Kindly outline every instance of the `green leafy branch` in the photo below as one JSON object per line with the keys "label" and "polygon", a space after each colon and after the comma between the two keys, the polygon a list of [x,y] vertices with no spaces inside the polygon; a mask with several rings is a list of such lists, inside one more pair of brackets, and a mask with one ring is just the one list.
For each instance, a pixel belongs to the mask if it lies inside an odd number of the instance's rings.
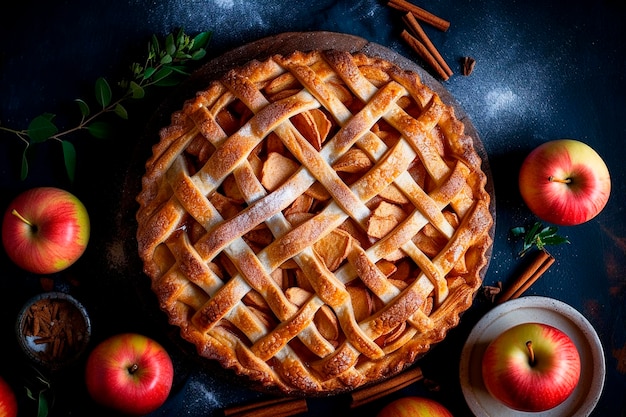
{"label": "green leafy branch", "polygon": [[523,237],[523,246],[520,252],[518,253],[520,257],[524,256],[527,253],[534,247],[540,250],[544,250],[545,246],[570,243],[567,238],[557,234],[558,228],[554,226],[545,226],[539,222],[535,222],[528,231],[525,227],[516,227],[511,229],[511,235],[514,237]]}
{"label": "green leafy branch", "polygon": [[112,129],[111,125],[101,119],[104,114],[112,113],[123,119],[128,119],[128,112],[124,105],[128,99],[140,99],[144,97],[146,88],[153,86],[168,87],[176,85],[185,77],[189,75],[189,62],[202,60],[206,55],[206,48],[211,38],[211,32],[201,32],[192,38],[181,29],[176,34],[170,33],[161,42],[154,34],[148,45],[147,56],[143,62],[133,62],[130,67],[131,76],[127,79],[123,79],[117,83],[121,91],[119,97],[115,97],[109,82],[102,76],[95,81],[94,92],[97,111],[93,112],[87,101],[79,98],[74,100],[80,113],[80,121],[74,126],[61,131],[55,123],[55,114],[45,113],[32,119],[25,130],[13,129],[0,125],[0,130],[13,134],[24,143],[21,164],[21,180],[27,178],[29,170],[29,162],[32,146],[51,140],[57,141],[61,144],[66,172],[71,181],[75,179],[76,150],[69,137],[76,132],[86,130],[92,137],[105,138],[110,136]]}

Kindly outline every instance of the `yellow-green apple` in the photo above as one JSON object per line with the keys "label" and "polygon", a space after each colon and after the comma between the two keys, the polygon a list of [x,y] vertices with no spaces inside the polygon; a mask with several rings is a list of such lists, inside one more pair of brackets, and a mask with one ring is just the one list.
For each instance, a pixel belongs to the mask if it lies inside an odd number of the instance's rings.
{"label": "yellow-green apple", "polygon": [[595,150],[585,143],[571,139],[560,139],[543,143],[528,154],[522,164],[518,179],[520,192],[524,201],[532,212],[545,221],[559,225],[575,225],[583,223],[595,217],[605,206],[609,198],[611,186],[609,171],[604,161]]}
{"label": "yellow-green apple", "polygon": [[0,417],[17,417],[18,408],[17,401],[14,392],[11,387],[6,381],[6,380],[0,377]]}
{"label": "yellow-green apple", "polygon": [[393,401],[380,410],[376,417],[452,417],[452,415],[448,409],[438,402],[429,398],[413,396],[403,397]]}
{"label": "yellow-green apple", "polygon": [[86,249],[90,235],[90,221],[86,208],[76,196],[65,190],[53,187],[37,187],[22,192],[10,203],[4,215],[2,226],[2,239],[5,250],[10,259],[23,269],[39,274],[50,274],[66,269],[80,258]]}
{"label": "yellow-green apple", "polygon": [[552,409],[567,399],[578,384],[581,366],[579,353],[572,339],[564,332],[552,326],[541,323],[523,323],[506,330],[489,343],[482,360],[482,375],[485,386],[492,396],[510,408],[521,411],[536,412]]}
{"label": "yellow-green apple", "polygon": [[91,397],[100,404],[128,415],[142,415],[150,413],[160,407],[166,400],[170,392],[173,381],[174,370],[170,356],[163,346],[151,338],[135,333],[121,333],[110,337],[99,343],[88,356],[85,371],[85,380],[87,389]]}

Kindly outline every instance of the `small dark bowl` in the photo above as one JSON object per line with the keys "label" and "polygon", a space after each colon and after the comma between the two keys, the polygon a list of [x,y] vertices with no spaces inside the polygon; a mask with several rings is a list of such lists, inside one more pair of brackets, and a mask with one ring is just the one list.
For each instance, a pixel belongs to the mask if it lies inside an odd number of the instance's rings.
{"label": "small dark bowl", "polygon": [[26,356],[36,363],[50,370],[58,370],[65,367],[73,362],[86,350],[91,334],[91,325],[89,317],[84,306],[71,296],[62,292],[46,292],[38,295],[30,299],[23,307],[18,316],[16,324],[16,335],[20,346]]}

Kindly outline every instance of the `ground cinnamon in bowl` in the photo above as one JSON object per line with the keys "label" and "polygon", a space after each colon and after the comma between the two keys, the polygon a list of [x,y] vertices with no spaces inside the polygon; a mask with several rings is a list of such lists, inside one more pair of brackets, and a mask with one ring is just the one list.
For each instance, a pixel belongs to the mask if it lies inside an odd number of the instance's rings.
{"label": "ground cinnamon in bowl", "polygon": [[17,336],[21,347],[28,357],[40,364],[54,370],[61,368],[75,360],[84,350],[87,345],[91,330],[90,320],[84,307],[74,298],[65,293],[59,292],[47,292],[34,297],[26,303],[19,314],[16,327]]}

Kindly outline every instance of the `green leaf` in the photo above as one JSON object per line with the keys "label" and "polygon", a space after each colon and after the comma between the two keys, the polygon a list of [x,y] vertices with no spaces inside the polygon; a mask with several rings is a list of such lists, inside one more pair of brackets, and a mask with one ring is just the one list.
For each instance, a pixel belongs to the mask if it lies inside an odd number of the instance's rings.
{"label": "green leaf", "polygon": [[152,81],[153,83],[157,83],[163,80],[171,75],[173,71],[171,68],[167,67],[163,67],[158,71],[154,74],[154,77]]}
{"label": "green leaf", "polygon": [[174,72],[185,76],[189,76],[190,74],[185,66],[179,65],[169,65],[166,67],[170,69]]}
{"label": "green leaf", "polygon": [[129,87],[131,91],[131,97],[134,99],[140,99],[144,97],[145,96],[145,92],[144,88],[140,86],[140,85],[133,81],[131,81],[129,85]]}
{"label": "green leaf", "polygon": [[83,119],[89,116],[90,112],[90,109],[88,105],[84,100],[80,99],[75,99],[76,104],[77,103]]}
{"label": "green leaf", "polygon": [[20,178],[22,181],[26,179],[28,175],[29,167],[27,154],[29,147],[27,146],[24,150],[22,154],[21,163],[21,167]]}
{"label": "green leaf", "polygon": [[156,68],[152,67],[147,67],[144,72],[143,79],[146,80],[152,77],[156,71]]}
{"label": "green leaf", "polygon": [[21,167],[20,176],[21,180],[25,180],[29,173],[29,168],[31,164],[33,158],[33,154],[35,146],[30,144],[27,144],[24,149],[21,156]]}
{"label": "green leaf", "polygon": [[546,245],[551,245],[568,244],[570,243],[568,239],[564,237],[556,235],[552,236],[549,236],[543,239],[543,244]]}
{"label": "green leaf", "polygon": [[44,391],[39,392],[38,404],[38,408],[37,417],[47,417],[48,413],[48,401]]}
{"label": "green leaf", "polygon": [[30,123],[27,130],[29,136],[33,143],[38,143],[43,142],[58,133],[58,129],[52,121],[55,116],[54,114],[46,113],[41,115],[34,118]]}
{"label": "green leaf", "polygon": [[102,76],[96,80],[95,87],[95,91],[96,101],[104,108],[110,104],[112,96],[112,92],[110,87],[107,81]]}
{"label": "green leaf", "polygon": [[194,52],[198,50],[206,48],[209,42],[212,37],[212,32],[208,31],[206,31],[198,34],[193,38],[191,52]]}
{"label": "green leaf", "polygon": [[160,61],[161,64],[168,64],[174,61],[171,55],[169,54],[167,54],[163,56]]}
{"label": "green leaf", "polygon": [[512,236],[516,237],[524,235],[526,231],[524,227],[515,227],[511,229],[511,232]]}
{"label": "green leaf", "polygon": [[510,230],[512,236],[517,237],[523,237],[523,245],[522,249],[519,253],[520,258],[523,256],[534,247],[540,250],[544,250],[546,246],[553,245],[557,245],[565,243],[570,243],[567,238],[557,235],[558,228],[554,226],[548,226],[544,227],[540,222],[535,222],[528,231],[523,227],[515,227]]}
{"label": "green leaf", "polygon": [[68,177],[72,183],[75,178],[76,160],[76,151],[74,146],[70,141],[62,140],[62,147],[65,166]]}
{"label": "green leaf", "polygon": [[546,227],[541,230],[538,234],[539,237],[543,238],[554,235],[557,231],[557,228],[553,226],[551,227]]}
{"label": "green leaf", "polygon": [[178,52],[177,50],[176,57],[175,55],[176,60],[181,61],[192,59],[192,56],[189,54],[181,50],[179,50]]}
{"label": "green leaf", "polygon": [[532,245],[537,234],[539,230],[542,225],[538,222],[535,222],[531,228],[527,233],[525,237],[524,244],[527,245]]}
{"label": "green leaf", "polygon": [[114,109],[114,113],[121,118],[125,120],[129,119],[128,118],[128,113],[126,109],[119,103],[117,103]]}
{"label": "green leaf", "polygon": [[141,64],[134,62],[136,63],[131,64],[130,68],[131,72],[132,73],[134,78],[136,78],[143,72],[143,68]]}
{"label": "green leaf", "polygon": [[112,129],[110,124],[105,122],[97,121],[87,126],[87,129],[91,135],[97,138],[101,139],[109,137],[112,135]]}
{"label": "green leaf", "polygon": [[24,387],[26,392],[27,397],[32,400],[36,400],[36,397],[35,397],[33,392],[28,386]]}
{"label": "green leaf", "polygon": [[165,43],[165,50],[168,55],[174,55],[176,51],[176,44],[174,39],[174,35],[171,33],[166,36]]}
{"label": "green leaf", "polygon": [[156,56],[159,54],[160,50],[160,44],[158,39],[156,35],[154,33],[152,36],[151,43],[151,47],[150,49],[152,53]]}
{"label": "green leaf", "polygon": [[177,34],[176,39],[176,44],[179,49],[183,48],[187,48],[186,47],[189,42],[189,38],[185,33],[183,28],[180,28]]}
{"label": "green leaf", "polygon": [[200,60],[206,56],[206,50],[204,49],[200,49],[195,51],[194,51],[191,57],[192,60],[196,61]]}

